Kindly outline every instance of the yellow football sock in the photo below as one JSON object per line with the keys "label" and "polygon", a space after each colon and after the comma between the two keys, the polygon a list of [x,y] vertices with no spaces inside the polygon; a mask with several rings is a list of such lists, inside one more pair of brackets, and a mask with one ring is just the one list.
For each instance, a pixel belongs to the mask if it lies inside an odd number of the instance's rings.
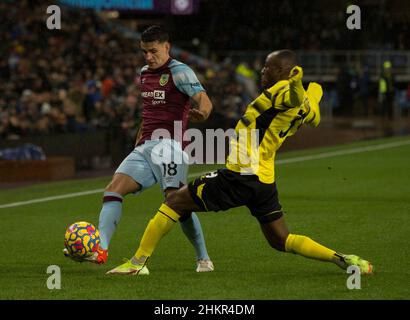
{"label": "yellow football sock", "polygon": [[155,216],[150,221],[145,231],[141,240],[140,245],[134,256],[135,259],[140,263],[144,263],[147,258],[151,256],[157,245],[163,236],[168,233],[180,217],[175,211],[165,204],[162,204]]}
{"label": "yellow football sock", "polygon": [[334,259],[336,252],[314,241],[310,238],[305,236],[299,235],[289,234],[285,244],[285,248],[286,252],[292,252],[310,258],[318,260],[334,262]]}

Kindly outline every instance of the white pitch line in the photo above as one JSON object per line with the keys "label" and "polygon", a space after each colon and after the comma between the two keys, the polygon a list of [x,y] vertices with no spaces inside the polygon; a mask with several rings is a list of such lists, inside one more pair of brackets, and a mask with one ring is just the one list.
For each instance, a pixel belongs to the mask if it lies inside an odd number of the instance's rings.
{"label": "white pitch line", "polygon": [[351,154],[361,153],[380,150],[392,148],[406,145],[410,145],[410,140],[404,140],[406,141],[401,141],[382,144],[375,145],[364,147],[360,147],[349,149],[340,150],[328,152],[321,153],[314,155],[297,157],[275,161],[275,164],[285,164],[313,160],[338,156],[350,155]]}
{"label": "white pitch line", "polygon": [[0,209],[21,206],[36,203],[38,203],[50,201],[64,199],[69,198],[86,195],[92,194],[99,193],[104,191],[104,189],[94,189],[94,190],[72,193],[63,195],[53,196],[42,198],[25,201],[10,203],[8,204],[0,205]]}
{"label": "white pitch line", "polygon": [[[401,141],[381,144],[364,147],[360,147],[329,152],[326,152],[313,155],[296,157],[274,161],[276,165],[293,163],[306,161],[347,155],[367,152],[380,150],[403,146],[406,145],[410,145],[410,140]],[[103,193],[104,189],[95,189],[93,190],[85,191],[61,195],[23,201],[0,205],[0,209],[20,206],[56,200],[64,199],[81,196],[99,193]],[[189,174],[188,178],[197,177],[210,171],[205,171],[203,172],[198,172]]]}

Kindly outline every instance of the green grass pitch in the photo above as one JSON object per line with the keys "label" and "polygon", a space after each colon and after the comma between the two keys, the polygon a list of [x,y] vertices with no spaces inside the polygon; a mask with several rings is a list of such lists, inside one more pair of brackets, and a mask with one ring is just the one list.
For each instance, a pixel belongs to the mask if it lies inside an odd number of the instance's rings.
{"label": "green grass pitch", "polygon": [[[149,263],[150,277],[123,276],[106,276],[106,271],[121,263],[124,257],[131,257],[150,218],[156,211],[163,197],[158,186],[137,197],[129,196],[125,199],[122,219],[111,243],[108,264],[101,266],[74,263],[62,255],[64,233],[67,226],[76,221],[86,220],[98,225],[98,217],[101,204],[101,193],[0,209],[1,240],[0,245],[0,299],[262,299],[410,299],[410,238],[410,144],[391,148],[276,165],[276,174],[280,200],[285,211],[287,223],[291,232],[306,235],[335,250],[360,255],[374,263],[376,273],[371,276],[361,278],[361,290],[349,290],[346,286],[347,274],[333,264],[314,261],[296,255],[280,253],[270,248],[264,239],[257,222],[244,208],[238,208],[222,213],[199,213],[209,250],[216,268],[215,272],[200,274],[194,272],[195,260],[193,249],[177,225],[161,242]],[[0,206],[9,203],[102,188],[106,185],[110,176],[96,179],[67,181],[0,191]],[[316,154],[336,150],[344,150],[399,141],[409,141],[410,137],[363,142],[327,148],[285,153],[279,153],[278,160]],[[61,266],[61,290],[49,290],[46,285],[48,275],[46,271],[49,265]],[[192,166],[191,173],[203,171],[211,167]]]}

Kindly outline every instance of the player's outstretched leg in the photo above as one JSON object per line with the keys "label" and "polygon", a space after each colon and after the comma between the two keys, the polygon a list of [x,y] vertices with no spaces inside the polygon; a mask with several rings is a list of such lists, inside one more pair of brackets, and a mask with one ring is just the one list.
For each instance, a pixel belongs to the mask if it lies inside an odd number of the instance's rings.
{"label": "player's outstretched leg", "polygon": [[172,228],[182,215],[184,218],[189,212],[201,210],[198,206],[192,199],[188,190],[187,186],[185,186],[172,193],[160,207],[155,216],[151,219],[146,228],[140,243],[140,245],[133,258],[125,263],[107,272],[107,274],[124,274],[141,275],[141,273],[134,270],[142,270],[146,265],[148,260],[151,256],[160,241]]}
{"label": "player's outstretched leg", "polygon": [[72,259],[73,261],[80,262],[89,262],[97,264],[102,264],[106,262],[108,255],[108,251],[106,250],[101,249],[100,246],[97,246],[95,251],[94,254],[89,257],[82,258],[71,256],[69,252],[65,247],[63,250],[63,254],[68,258]]}
{"label": "player's outstretched leg", "polygon": [[120,274],[139,275],[143,275],[142,271],[146,266],[147,262],[161,239],[168,233],[180,218],[179,214],[165,204],[162,204],[158,211],[148,224],[141,239],[140,245],[134,256],[121,265],[107,272],[107,274]]}
{"label": "player's outstretched leg", "polygon": [[142,187],[130,177],[124,174],[116,173],[113,177],[112,181],[109,183],[104,192],[102,208],[100,212],[98,229],[100,234],[100,243],[93,255],[86,258],[79,258],[71,257],[68,250],[64,249],[63,252],[65,256],[70,258],[75,261],[80,262],[90,262],[98,264],[103,264],[107,261],[109,244],[119,222],[122,214],[122,204],[124,196],[132,192],[139,190]]}
{"label": "player's outstretched leg", "polygon": [[185,217],[181,217],[179,221],[182,229],[184,233],[194,247],[196,252],[197,260],[196,272],[210,272],[214,270],[214,266],[208,254],[202,229],[201,224],[197,215],[193,212]]}
{"label": "player's outstretched leg", "polygon": [[98,229],[100,233],[100,242],[92,256],[85,258],[79,258],[71,256],[67,249],[63,249],[63,254],[68,257],[75,261],[80,262],[89,262],[99,264],[103,264],[107,261],[108,255],[108,248],[110,240],[120,220],[122,212],[122,205],[123,197],[120,193],[104,191],[103,204],[102,208],[100,212]]}
{"label": "player's outstretched leg", "polygon": [[149,275],[149,271],[146,265],[148,260],[149,259],[145,259],[143,263],[141,263],[133,257],[132,259],[128,260],[129,259],[124,259],[124,263],[117,267],[105,273],[108,274],[129,275]]}
{"label": "player's outstretched leg", "polygon": [[371,263],[355,255],[348,255],[339,253],[324,246],[305,236],[301,235],[290,234],[287,228],[283,217],[267,223],[261,223],[262,230],[267,240],[272,247],[280,251],[298,254],[308,258],[323,261],[333,262],[334,263],[343,269],[347,269],[348,266],[353,265],[359,267],[361,274],[369,274],[373,273],[373,267]]}
{"label": "player's outstretched leg", "polygon": [[111,192],[105,191],[103,198],[103,204],[102,208],[100,212],[98,229],[100,234],[100,242],[97,246],[95,252],[90,257],[82,258],[74,257],[70,255],[69,251],[65,248],[63,249],[63,253],[66,257],[70,258],[74,261],[79,262],[89,262],[99,264],[103,264],[107,261],[108,255],[108,246],[111,238],[120,220],[122,211],[122,204],[123,198],[121,194],[115,192]]}

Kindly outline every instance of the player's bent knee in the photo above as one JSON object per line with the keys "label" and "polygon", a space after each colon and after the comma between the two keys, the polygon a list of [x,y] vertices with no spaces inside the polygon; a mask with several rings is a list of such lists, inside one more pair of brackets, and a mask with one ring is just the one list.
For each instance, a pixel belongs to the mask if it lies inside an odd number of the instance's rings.
{"label": "player's bent knee", "polygon": [[192,212],[184,212],[186,213],[182,213],[181,218],[180,217],[179,222],[184,222],[191,218],[192,214]]}
{"label": "player's bent knee", "polygon": [[169,192],[165,194],[165,198],[164,203],[168,205],[168,206],[172,206],[173,202],[174,204],[175,193],[177,192]]}
{"label": "player's bent knee", "polygon": [[179,211],[181,206],[181,204],[180,206],[181,198],[178,194],[178,190],[174,192],[168,193],[166,196],[166,198],[164,203],[168,206],[177,211]]}
{"label": "player's bent knee", "polygon": [[190,208],[190,206],[188,202],[187,201],[184,190],[184,187],[174,192],[172,192],[167,195],[164,203],[171,208],[181,215],[182,220],[183,219],[188,215],[190,215],[192,211],[195,208]]}
{"label": "player's bent knee", "polygon": [[130,193],[138,191],[141,189],[141,185],[139,184],[130,177],[126,175],[122,174],[115,174],[113,178],[110,183],[106,186],[105,191],[108,192],[114,192],[124,196]]}
{"label": "player's bent knee", "polygon": [[284,240],[280,239],[277,240],[273,242],[269,242],[270,246],[275,249],[279,251],[284,252],[286,251],[285,246],[286,240],[282,241]]}
{"label": "player's bent knee", "polygon": [[270,236],[266,236],[266,239],[271,247],[276,250],[284,252],[286,251],[285,247],[286,239],[275,237]]}
{"label": "player's bent knee", "polygon": [[259,220],[264,235],[270,246],[275,249],[279,251],[286,252],[286,241],[288,237],[289,233],[284,221],[282,212],[278,213],[275,219],[273,215],[267,215],[263,217],[258,217],[258,222]]}

